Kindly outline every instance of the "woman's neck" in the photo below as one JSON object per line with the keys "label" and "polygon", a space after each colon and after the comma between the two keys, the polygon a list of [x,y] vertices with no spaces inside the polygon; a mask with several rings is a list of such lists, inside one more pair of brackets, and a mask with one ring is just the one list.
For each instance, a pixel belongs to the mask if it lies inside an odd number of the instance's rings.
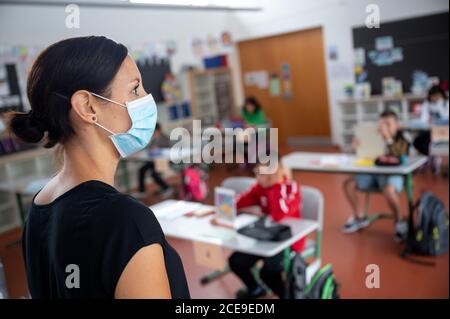
{"label": "woman's neck", "polygon": [[114,179],[119,159],[117,153],[113,147],[101,147],[87,143],[77,142],[69,142],[64,146],[63,159],[63,167],[59,174],[59,176],[76,184],[91,180],[98,180],[111,185],[114,186]]}

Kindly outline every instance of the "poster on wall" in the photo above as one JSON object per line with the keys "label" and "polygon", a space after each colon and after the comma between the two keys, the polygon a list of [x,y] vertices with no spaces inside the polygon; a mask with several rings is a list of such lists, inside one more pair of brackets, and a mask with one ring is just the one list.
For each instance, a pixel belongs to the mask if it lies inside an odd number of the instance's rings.
{"label": "poster on wall", "polygon": [[271,75],[270,84],[270,88],[269,90],[270,96],[275,97],[277,97],[281,95],[281,86],[280,79],[278,75],[278,74],[275,73]]}
{"label": "poster on wall", "polygon": [[261,70],[262,71],[258,71],[246,72],[244,75],[244,82],[246,86],[256,86],[260,89],[267,89],[269,86],[269,74],[267,71]]}
{"label": "poster on wall", "polygon": [[282,83],[283,89],[283,98],[286,100],[290,100],[293,98],[292,77],[290,64],[286,63],[285,62],[282,66],[282,77],[283,85]]}
{"label": "poster on wall", "polygon": [[333,61],[337,61],[338,59],[338,50],[337,46],[330,46],[328,49],[328,56],[329,60]]}
{"label": "poster on wall", "polygon": [[394,41],[392,36],[382,36],[384,37],[379,37],[375,39],[375,47],[377,51],[381,51],[393,49],[394,47]]}

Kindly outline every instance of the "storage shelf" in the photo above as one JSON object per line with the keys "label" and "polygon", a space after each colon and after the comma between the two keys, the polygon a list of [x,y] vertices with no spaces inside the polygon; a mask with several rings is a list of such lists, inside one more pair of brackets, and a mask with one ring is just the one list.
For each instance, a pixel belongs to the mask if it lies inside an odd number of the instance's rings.
{"label": "storage shelf", "polygon": [[391,97],[379,95],[372,96],[369,98],[350,98],[339,100],[340,112],[340,118],[341,122],[339,135],[341,139],[339,143],[342,149],[347,149],[351,144],[351,136],[354,135],[354,127],[361,123],[376,122],[378,119],[379,115],[384,109],[391,108],[395,109],[399,112],[399,116],[402,123],[406,124],[411,120],[419,117],[411,112],[413,103],[420,103],[427,99],[425,95],[405,94],[400,96]]}

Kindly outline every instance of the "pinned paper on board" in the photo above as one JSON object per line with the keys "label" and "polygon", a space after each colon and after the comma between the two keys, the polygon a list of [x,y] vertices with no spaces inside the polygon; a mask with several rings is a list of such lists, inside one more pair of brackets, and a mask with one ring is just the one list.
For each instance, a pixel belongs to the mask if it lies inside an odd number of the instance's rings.
{"label": "pinned paper on board", "polygon": [[381,51],[393,49],[394,47],[394,40],[392,36],[382,36],[384,37],[379,37],[375,39],[375,47],[377,51]]}
{"label": "pinned paper on board", "polygon": [[272,74],[270,81],[270,94],[272,97],[276,97],[281,95],[281,86],[280,79],[277,74]]}
{"label": "pinned paper on board", "polygon": [[354,50],[354,60],[355,66],[357,66],[364,67],[366,63],[366,59],[365,55],[366,53],[364,48],[358,48]]}
{"label": "pinned paper on board", "polygon": [[337,61],[339,57],[338,54],[338,50],[337,46],[330,46],[328,49],[328,55],[329,59],[333,61]]}
{"label": "pinned paper on board", "polygon": [[293,96],[292,77],[290,64],[286,63],[285,62],[282,66],[283,92],[283,98],[286,100],[291,100]]}
{"label": "pinned paper on board", "polygon": [[244,77],[244,81],[246,86],[256,86],[261,89],[267,89],[269,86],[269,75],[267,71],[252,71],[254,72],[249,72],[245,73]]}

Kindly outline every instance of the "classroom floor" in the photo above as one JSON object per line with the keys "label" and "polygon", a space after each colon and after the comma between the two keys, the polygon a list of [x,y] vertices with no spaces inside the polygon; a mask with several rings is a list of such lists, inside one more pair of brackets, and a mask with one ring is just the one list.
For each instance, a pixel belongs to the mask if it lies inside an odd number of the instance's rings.
{"label": "classroom floor", "polygon": [[[403,260],[399,256],[403,246],[395,242],[393,236],[393,222],[389,220],[381,220],[359,233],[348,235],[342,234],[339,229],[346,220],[350,209],[341,190],[341,186],[346,176],[309,173],[295,173],[294,177],[300,184],[316,187],[323,192],[325,199],[325,215],[322,254],[323,264],[332,263],[340,286],[341,298],[449,298],[449,255],[429,259],[437,263],[434,267],[419,265]],[[231,273],[205,286],[201,286],[199,279],[211,271],[196,265],[193,255],[192,243],[184,241],[169,239],[169,241],[182,257],[192,298],[233,298],[236,290],[241,287],[240,281]],[[20,229],[0,236],[0,256],[4,264],[10,297],[21,298],[28,294],[22,258],[21,247],[5,248],[5,244],[19,238],[21,234]],[[415,194],[417,198],[422,190],[430,190],[439,196],[448,208],[449,202],[449,178],[435,176],[426,172],[421,172],[414,175]],[[248,171],[226,167],[212,169],[209,182],[211,190],[229,176],[248,176]],[[366,276],[366,266],[374,263],[380,267],[380,289],[368,289],[365,284]],[[381,195],[373,195],[370,208],[372,212],[387,210],[387,206]],[[332,148],[299,148],[295,150],[312,151],[337,151]],[[149,205],[157,201],[157,197],[151,196],[143,202]],[[402,194],[402,208],[406,215],[406,195]],[[294,150],[286,148],[282,153]],[[213,201],[210,195],[209,202]]]}

